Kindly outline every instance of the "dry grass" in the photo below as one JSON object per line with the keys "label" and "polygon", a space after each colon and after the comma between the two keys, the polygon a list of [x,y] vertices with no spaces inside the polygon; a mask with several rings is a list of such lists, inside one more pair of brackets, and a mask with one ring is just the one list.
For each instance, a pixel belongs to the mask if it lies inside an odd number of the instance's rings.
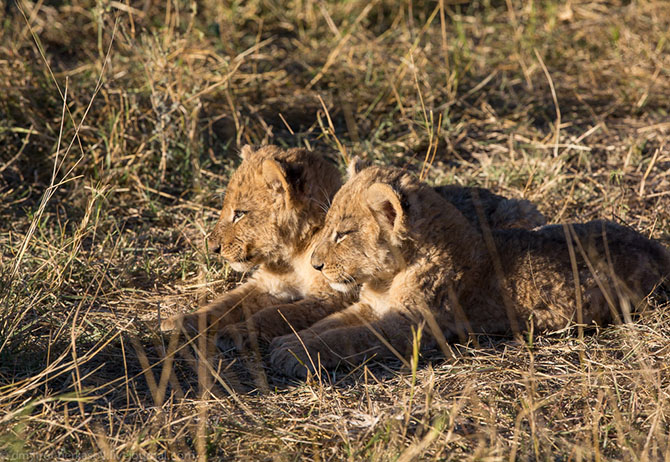
{"label": "dry grass", "polygon": [[239,145],[267,143],[323,149],[339,160],[353,153],[389,164],[404,165],[432,182],[480,185],[537,202],[552,221],[612,218],[668,243],[670,235],[670,58],[670,4],[662,0],[541,2],[361,1],[337,2],[257,0],[242,2],[111,2],[105,1],[31,2],[20,0],[0,13],[0,457],[21,460],[188,460],[198,458],[241,460],[670,460],[670,318],[666,307],[643,315],[632,324],[591,332],[580,341],[572,331],[520,341],[478,338],[479,347],[456,345],[458,360],[450,363],[437,353],[426,354],[408,371],[399,364],[369,364],[358,370],[295,384],[267,371],[266,382],[242,359],[225,352],[205,365],[193,360],[188,346],[173,361],[166,355],[179,345],[156,333],[156,318],[195,307],[240,279],[205,254],[201,240],[212,223]]}

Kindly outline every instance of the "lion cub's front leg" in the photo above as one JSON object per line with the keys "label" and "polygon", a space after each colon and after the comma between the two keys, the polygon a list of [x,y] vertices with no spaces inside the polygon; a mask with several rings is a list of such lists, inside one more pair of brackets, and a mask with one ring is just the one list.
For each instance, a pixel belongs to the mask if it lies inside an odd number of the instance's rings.
{"label": "lion cub's front leg", "polygon": [[161,330],[165,332],[177,329],[183,329],[190,333],[199,333],[203,328],[212,333],[219,333],[224,326],[238,322],[252,315],[268,305],[274,305],[281,303],[280,299],[267,293],[253,281],[248,281],[235,289],[225,293],[207,305],[192,313],[180,314],[171,317],[163,321],[160,326]]}
{"label": "lion cub's front leg", "polygon": [[250,348],[257,342],[267,344],[274,338],[305,329],[322,320],[328,316],[346,307],[346,302],[336,295],[329,299],[313,298],[308,298],[289,303],[272,306],[262,309],[245,320],[225,326],[221,332],[220,345],[223,349],[234,347],[243,350]]}
{"label": "lion cub's front leg", "polygon": [[379,358],[397,356],[404,357],[410,351],[412,343],[412,327],[421,321],[402,309],[392,310],[382,316],[378,316],[367,304],[357,303],[342,311],[331,315],[309,328],[300,331],[297,336],[293,334],[275,338],[270,345],[270,360],[272,368],[289,376],[305,377],[308,370],[313,373],[318,367],[333,368],[340,364],[359,364],[367,358]]}

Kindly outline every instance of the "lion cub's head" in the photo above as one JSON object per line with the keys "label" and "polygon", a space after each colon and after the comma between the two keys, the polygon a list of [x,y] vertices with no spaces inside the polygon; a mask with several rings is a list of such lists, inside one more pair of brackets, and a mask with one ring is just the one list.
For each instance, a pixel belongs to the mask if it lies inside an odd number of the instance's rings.
{"label": "lion cub's head", "polygon": [[405,211],[407,202],[415,202],[413,190],[421,187],[411,180],[408,175],[397,169],[386,169],[378,167],[369,167],[357,173],[355,166],[349,180],[336,195],[326,217],[320,240],[313,253],[311,263],[315,269],[320,270],[329,283],[334,289],[344,292],[351,290],[359,284],[370,282],[383,282],[392,278],[405,264],[402,247],[407,237],[408,216]]}
{"label": "lion cub's head", "polygon": [[266,146],[255,149],[245,145],[241,151],[242,162],[229,181],[220,217],[208,240],[209,248],[220,249],[221,254],[235,271],[247,271],[259,264],[277,264],[290,260],[292,254],[306,244],[313,234],[322,225],[327,205],[340,185],[340,175],[335,165],[320,156],[302,149],[285,150],[275,146]]}

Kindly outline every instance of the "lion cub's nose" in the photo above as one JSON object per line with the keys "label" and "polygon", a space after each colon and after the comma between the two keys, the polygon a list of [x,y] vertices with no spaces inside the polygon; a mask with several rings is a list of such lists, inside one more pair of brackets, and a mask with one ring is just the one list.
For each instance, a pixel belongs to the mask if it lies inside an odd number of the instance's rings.
{"label": "lion cub's nose", "polygon": [[219,240],[208,239],[207,242],[207,247],[209,252],[214,254],[218,254],[219,253],[221,249],[221,245]]}
{"label": "lion cub's nose", "polygon": [[311,264],[314,269],[318,271],[321,271],[324,266],[324,264],[322,260],[318,258],[314,253],[311,258]]}

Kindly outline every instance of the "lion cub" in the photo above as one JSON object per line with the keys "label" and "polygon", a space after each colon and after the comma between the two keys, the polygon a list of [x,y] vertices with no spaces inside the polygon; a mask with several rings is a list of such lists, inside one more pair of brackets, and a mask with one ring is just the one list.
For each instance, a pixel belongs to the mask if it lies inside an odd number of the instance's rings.
{"label": "lion cub", "polygon": [[[310,263],[310,258],[321,229],[328,205],[341,185],[340,173],[334,164],[317,154],[301,149],[284,149],[274,146],[266,146],[256,149],[246,146],[241,150],[242,162],[230,179],[219,220],[209,238],[210,247],[219,249],[222,256],[235,271],[244,272],[257,268],[245,283],[216,299],[210,304],[192,313],[177,315],[162,322],[161,329],[167,332],[183,325],[188,331],[198,332],[205,328],[216,334],[235,338],[237,342],[248,340],[248,326],[253,326],[255,335],[266,341],[291,332],[291,327],[300,330],[354,302],[358,296],[355,286],[346,292],[337,292]],[[444,186],[435,189],[475,224],[479,222],[477,209],[493,227],[536,227],[546,220],[529,201],[507,199],[483,189]],[[351,162],[351,172],[360,167],[360,161]],[[252,322],[243,322],[250,317]]]}
{"label": "lion cub", "polygon": [[426,321],[427,344],[464,335],[468,333],[504,333],[529,329],[548,331],[560,329],[574,322],[585,324],[603,324],[628,313],[670,276],[670,253],[661,245],[627,228],[606,221],[595,221],[583,224],[549,226],[533,231],[516,229],[479,231],[451,204],[429,187],[399,169],[370,167],[354,175],[336,194],[310,261],[334,289],[343,292],[361,286],[358,302],[326,318],[299,333],[301,339],[288,335],[275,339],[270,347],[273,367],[290,375],[303,375],[317,364],[331,368],[340,363],[359,363],[365,358],[407,354],[411,350],[413,329]]}
{"label": "lion cub", "polygon": [[322,156],[300,149],[282,149],[276,146],[266,146],[256,149],[246,145],[241,151],[242,162],[232,175],[227,188],[219,220],[208,238],[209,248],[220,253],[234,271],[245,272],[255,270],[245,283],[217,298],[211,303],[192,313],[176,315],[162,322],[160,330],[167,331],[182,327],[191,332],[199,332],[204,328],[219,336],[227,326],[235,325],[244,331],[243,321],[253,315],[254,325],[270,337],[290,332],[287,321],[297,329],[304,328],[347,304],[350,296],[337,294],[312,267],[309,259],[315,238],[322,225],[326,208],[341,185],[340,173],[336,166]]}

